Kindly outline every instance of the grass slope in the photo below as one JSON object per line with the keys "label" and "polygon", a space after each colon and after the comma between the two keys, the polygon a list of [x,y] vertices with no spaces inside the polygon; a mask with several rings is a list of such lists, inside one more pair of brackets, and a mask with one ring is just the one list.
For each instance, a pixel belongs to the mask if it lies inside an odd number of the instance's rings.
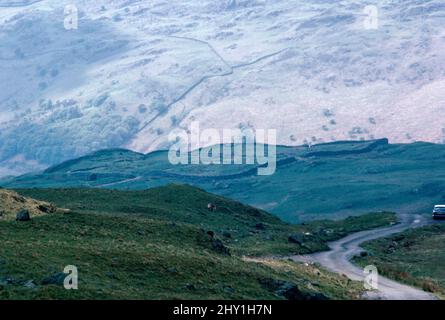
{"label": "grass slope", "polygon": [[[327,249],[326,242],[336,240],[350,233],[381,226],[388,225],[396,220],[395,215],[391,213],[370,214],[361,216],[351,217],[339,221],[325,220],[309,222],[297,225],[286,223],[265,211],[219,196],[211,194],[191,186],[183,185],[168,185],[168,186],[139,191],[124,191],[101,189],[19,189],[19,193],[32,198],[51,202],[57,206],[67,208],[77,212],[107,214],[131,217],[140,217],[192,225],[207,231],[211,231],[222,238],[236,253],[248,255],[266,255],[270,253],[287,255],[313,252]],[[303,241],[303,245],[290,244],[287,237],[294,234],[298,235]],[[210,212],[207,208],[207,203],[214,203],[218,209],[214,212]],[[230,233],[230,237],[223,236]]]}
{"label": "grass slope", "polygon": [[289,222],[300,222],[323,218],[343,218],[347,216],[382,210],[395,211],[408,206],[410,211],[421,213],[430,211],[433,204],[445,200],[445,146],[427,143],[399,144],[389,144],[385,139],[373,141],[343,142],[316,145],[311,147],[277,147],[277,170],[273,176],[257,176],[256,165],[185,165],[173,166],[168,162],[167,152],[159,151],[145,155],[125,150],[103,150],[84,157],[66,162],[38,174],[32,174],[0,182],[7,188],[40,188],[89,187],[136,190],[156,187],[172,183],[190,184],[221,195],[264,209]]}
{"label": "grass slope", "polygon": [[[131,192],[83,189],[45,190],[30,189],[19,191],[23,195],[50,202],[58,206],[71,209],[70,214],[52,214],[36,218],[30,222],[0,221],[0,241],[2,245],[0,256],[0,299],[7,299],[259,299],[285,299],[283,295],[266,283],[273,281],[284,281],[298,286],[305,296],[321,293],[329,298],[338,299],[358,298],[361,292],[361,286],[344,278],[319,269],[315,266],[285,261],[262,259],[251,261],[245,260],[244,255],[270,255],[312,251],[325,247],[324,241],[336,238],[353,231],[392,223],[395,219],[393,214],[377,214],[347,219],[344,223],[327,221],[295,226],[290,225],[263,211],[187,186],[170,185],[162,188]],[[67,291],[59,285],[43,285],[42,281],[47,277],[61,272],[66,265],[76,265],[79,269],[79,291]],[[213,244],[215,239],[221,239],[233,254],[227,255],[216,249]],[[289,243],[288,234],[297,234],[304,237],[301,245]],[[206,207],[208,202],[216,203],[217,212],[209,212]],[[206,231],[215,231],[215,237],[208,235]]]}
{"label": "grass slope", "polygon": [[365,243],[363,247],[370,253],[366,256],[354,257],[355,262],[363,266],[372,264],[378,267],[379,272],[389,277],[402,282],[419,287],[426,291],[432,292],[445,299],[445,271],[444,267],[445,255],[444,245],[445,243],[445,224],[438,224],[417,229],[410,230],[390,237]]}

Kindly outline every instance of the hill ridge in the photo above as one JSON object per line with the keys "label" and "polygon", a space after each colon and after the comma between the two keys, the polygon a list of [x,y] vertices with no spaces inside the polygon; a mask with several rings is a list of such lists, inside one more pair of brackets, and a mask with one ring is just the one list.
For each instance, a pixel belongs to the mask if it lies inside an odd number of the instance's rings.
{"label": "hill ridge", "polygon": [[294,147],[277,146],[277,167],[274,175],[261,177],[257,175],[258,164],[230,165],[172,165],[168,160],[168,152],[160,151],[145,155],[119,149],[100,151],[82,158],[74,159],[37,174],[29,174],[0,182],[6,188],[32,188],[37,187],[50,188],[79,187],[136,190],[146,189],[173,183],[188,184],[262,208],[266,209],[287,221],[295,222],[325,217],[331,218],[382,210],[397,210],[402,206],[411,206],[416,213],[431,211],[431,206],[445,198],[445,145],[418,142],[411,144],[390,144],[386,138],[368,141],[350,141]]}

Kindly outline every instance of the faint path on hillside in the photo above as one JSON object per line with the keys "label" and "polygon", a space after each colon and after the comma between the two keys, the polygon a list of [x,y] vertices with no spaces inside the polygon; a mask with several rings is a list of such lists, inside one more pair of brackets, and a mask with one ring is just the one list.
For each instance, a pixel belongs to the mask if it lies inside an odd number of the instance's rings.
{"label": "faint path on hillside", "polygon": [[[276,56],[284,52],[290,48],[285,48],[266,55],[261,56],[251,61],[240,63],[236,65],[232,65],[214,48],[212,44],[206,41],[191,37],[170,35],[167,37],[171,38],[194,42],[195,42],[208,47],[211,52],[225,65],[227,70],[221,70],[221,72],[204,75],[196,81],[177,97],[166,106],[164,111],[155,115],[153,118],[146,122],[137,130],[136,135],[144,130],[156,120],[167,113],[176,104],[181,102],[191,93],[198,87],[206,81],[214,78],[225,77],[233,75],[235,70],[240,69],[254,65],[262,61]],[[183,119],[185,119],[187,115],[183,115]]]}
{"label": "faint path on hillside", "polygon": [[105,188],[109,187],[126,183],[141,180],[142,178],[141,176],[137,176],[139,177],[131,178],[114,182],[105,184],[103,184],[95,186],[97,188]]}
{"label": "faint path on hillside", "polygon": [[[384,237],[401,232],[407,229],[421,227],[435,222],[427,216],[408,214],[399,214],[400,223],[390,227],[375,229],[354,233],[342,239],[329,243],[330,251],[301,256],[300,255],[290,257],[292,260],[302,262],[314,262],[321,265],[330,271],[345,275],[350,279],[363,282],[365,277],[363,270],[350,262],[351,258],[364,250],[359,246],[364,242]],[[379,275],[377,291],[368,291],[364,297],[368,299],[407,300],[436,300],[435,296],[419,289],[402,284]]]}

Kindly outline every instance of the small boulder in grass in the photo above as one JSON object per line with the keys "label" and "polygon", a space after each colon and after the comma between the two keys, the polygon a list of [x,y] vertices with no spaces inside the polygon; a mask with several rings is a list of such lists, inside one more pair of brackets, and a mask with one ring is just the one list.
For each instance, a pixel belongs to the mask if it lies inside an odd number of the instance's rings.
{"label": "small boulder in grass", "polygon": [[229,256],[231,255],[230,250],[229,248],[225,246],[221,240],[217,239],[213,239],[212,242],[212,249],[217,252],[221,254]]}
{"label": "small boulder in grass", "polygon": [[25,282],[23,286],[26,288],[30,289],[34,289],[38,286],[37,285],[33,280],[28,280],[30,281]]}
{"label": "small boulder in grass", "polygon": [[17,213],[16,217],[16,221],[24,222],[26,221],[30,221],[31,219],[30,214],[28,210],[24,209],[25,210],[22,210],[18,213]]}
{"label": "small boulder in grass", "polygon": [[44,279],[43,278],[42,285],[63,285],[64,283],[64,281],[67,275],[64,273],[60,272],[52,275]]}
{"label": "small boulder in grass", "polygon": [[232,237],[231,233],[227,231],[223,231],[222,234],[225,238],[232,238]]}
{"label": "small boulder in grass", "polygon": [[300,234],[291,234],[293,235],[289,235],[288,240],[289,243],[295,243],[293,244],[303,245],[304,241],[304,235]]}
{"label": "small boulder in grass", "polygon": [[263,223],[257,223],[255,226],[256,229],[259,230],[265,230],[266,227],[265,226]]}

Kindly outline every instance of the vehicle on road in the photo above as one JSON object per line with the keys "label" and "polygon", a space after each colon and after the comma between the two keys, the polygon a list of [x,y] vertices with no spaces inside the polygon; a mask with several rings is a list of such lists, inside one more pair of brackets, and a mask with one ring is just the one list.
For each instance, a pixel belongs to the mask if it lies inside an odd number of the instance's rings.
{"label": "vehicle on road", "polygon": [[445,219],[445,205],[437,205],[434,207],[433,214],[433,218],[436,219]]}

